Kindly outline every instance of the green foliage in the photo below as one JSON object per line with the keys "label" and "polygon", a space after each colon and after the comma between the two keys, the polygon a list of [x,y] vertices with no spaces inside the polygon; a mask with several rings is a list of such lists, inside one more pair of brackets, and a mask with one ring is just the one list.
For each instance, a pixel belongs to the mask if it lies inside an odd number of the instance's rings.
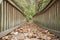
{"label": "green foliage", "polygon": [[26,21],[28,21],[33,18],[33,17],[36,13],[40,11],[45,7],[46,7],[46,5],[51,1],[49,0],[13,0],[20,8],[24,13],[26,16]]}
{"label": "green foliage", "polygon": [[35,6],[37,6],[36,9],[37,7],[36,11],[39,12],[45,8],[48,4],[48,2],[49,4],[51,0],[36,0],[37,5]]}

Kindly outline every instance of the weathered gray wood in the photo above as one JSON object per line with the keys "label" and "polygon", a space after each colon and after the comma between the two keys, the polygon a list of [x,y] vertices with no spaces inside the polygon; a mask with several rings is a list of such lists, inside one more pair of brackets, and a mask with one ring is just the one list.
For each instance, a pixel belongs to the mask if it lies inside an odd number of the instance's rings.
{"label": "weathered gray wood", "polygon": [[45,11],[43,13],[42,11],[40,15],[36,15],[33,19],[37,24],[37,25],[41,25],[39,24],[43,25],[44,28],[47,28],[55,31],[55,32],[60,34],[60,0],[58,0],[54,3],[53,4],[53,5],[49,7],[50,8]]}
{"label": "weathered gray wood", "polygon": [[0,17],[1,15],[0,20],[0,37],[1,37],[7,34],[16,28],[20,26],[17,25],[20,25],[25,22],[24,19],[25,21],[25,17],[23,16],[21,11],[20,11],[15,7],[14,6],[14,5],[10,3],[5,0],[4,0],[0,6],[0,11],[1,9],[0,13]]}

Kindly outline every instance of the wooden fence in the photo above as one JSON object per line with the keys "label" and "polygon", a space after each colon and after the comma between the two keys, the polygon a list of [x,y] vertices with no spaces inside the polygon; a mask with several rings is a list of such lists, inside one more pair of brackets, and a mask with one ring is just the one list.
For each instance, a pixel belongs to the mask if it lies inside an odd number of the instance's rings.
{"label": "wooden fence", "polygon": [[25,18],[22,14],[22,13],[16,5],[12,2],[3,0],[3,1],[0,5],[0,37],[1,37],[7,34],[12,30],[14,30],[12,29],[19,27],[17,26],[23,23],[21,22],[23,22]]}
{"label": "wooden fence", "polygon": [[53,0],[53,2],[52,2],[42,11],[37,15],[35,15],[33,19],[36,23],[38,25],[41,27],[42,24],[42,27],[54,32],[56,32],[56,33],[59,37],[60,33],[60,0]]}

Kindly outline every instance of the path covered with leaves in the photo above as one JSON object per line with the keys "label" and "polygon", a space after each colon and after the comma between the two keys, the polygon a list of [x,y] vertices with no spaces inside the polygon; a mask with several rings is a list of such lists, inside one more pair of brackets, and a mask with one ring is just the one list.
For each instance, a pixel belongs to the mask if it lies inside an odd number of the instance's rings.
{"label": "path covered with leaves", "polygon": [[2,37],[2,40],[60,40],[56,37],[58,36],[56,36],[48,31],[48,30],[41,28],[39,28],[36,24],[31,21],[32,22],[28,22],[18,28],[14,30],[10,33],[9,34],[9,35]]}

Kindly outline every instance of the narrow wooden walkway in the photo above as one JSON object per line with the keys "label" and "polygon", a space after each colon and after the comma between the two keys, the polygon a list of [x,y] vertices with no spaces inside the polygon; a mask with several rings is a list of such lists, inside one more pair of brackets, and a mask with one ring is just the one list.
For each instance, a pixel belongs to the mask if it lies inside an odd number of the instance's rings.
{"label": "narrow wooden walkway", "polygon": [[34,21],[29,21],[31,22],[28,22],[18,28],[14,30],[10,33],[8,34],[10,35],[5,35],[7,36],[2,37],[2,40],[59,40],[55,34],[54,36],[54,34],[49,32],[48,30],[41,28],[40,28],[34,23],[32,22]]}

